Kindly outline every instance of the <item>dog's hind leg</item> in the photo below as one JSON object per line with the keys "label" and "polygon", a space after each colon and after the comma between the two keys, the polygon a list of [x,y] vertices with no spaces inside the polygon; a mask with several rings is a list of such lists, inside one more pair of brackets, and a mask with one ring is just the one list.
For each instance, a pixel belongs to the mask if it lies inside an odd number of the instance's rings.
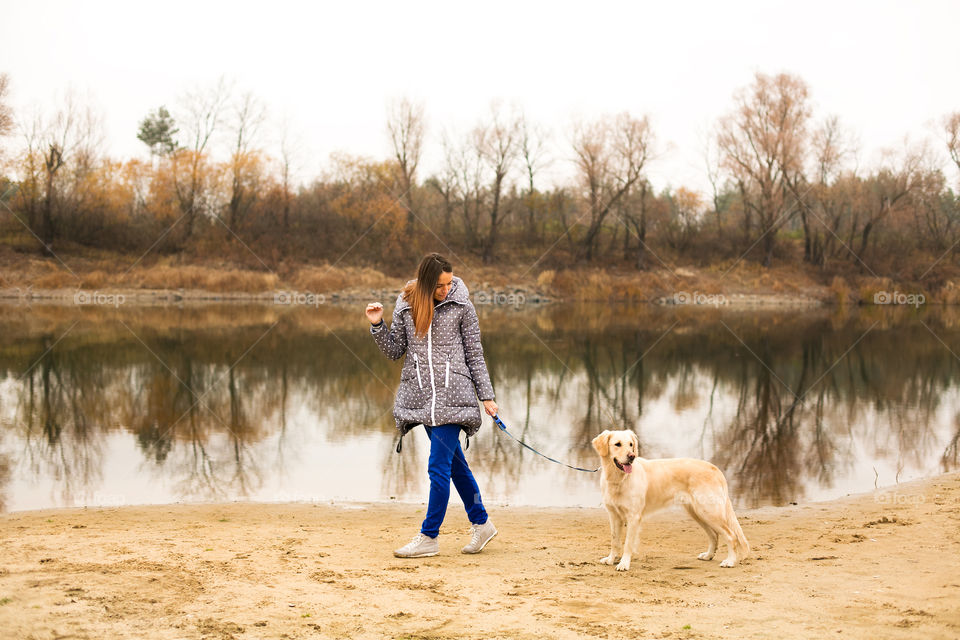
{"label": "dog's hind leg", "polygon": [[728,497],[724,494],[704,496],[699,500],[694,505],[700,517],[712,528],[717,532],[723,534],[728,547],[728,556],[720,563],[721,567],[727,568],[735,566],[737,562],[745,556],[749,546],[744,549],[741,541],[746,542],[744,538]]}
{"label": "dog's hind leg", "polygon": [[698,555],[698,559],[706,561],[712,560],[717,550],[718,538],[718,532],[710,526],[698,513],[694,505],[688,502],[684,505],[686,510],[693,520],[697,522],[703,529],[707,535],[709,543],[708,550]]}
{"label": "dog's hind leg", "polygon": [[725,503],[725,521],[730,532],[729,539],[730,551],[727,558],[721,565],[731,567],[735,565],[738,561],[742,561],[750,552],[750,545],[744,534],[737,518],[731,502],[728,497]]}

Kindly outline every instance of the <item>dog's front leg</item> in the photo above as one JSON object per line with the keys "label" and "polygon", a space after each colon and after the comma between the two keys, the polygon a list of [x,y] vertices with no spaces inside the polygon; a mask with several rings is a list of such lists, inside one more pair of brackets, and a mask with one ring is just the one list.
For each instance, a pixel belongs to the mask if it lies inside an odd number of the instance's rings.
{"label": "dog's front leg", "polygon": [[623,546],[623,554],[619,563],[616,567],[617,571],[624,571],[629,570],[632,558],[632,554],[636,552],[641,528],[641,518],[638,516],[631,516],[626,523],[626,534]]}
{"label": "dog's front leg", "polygon": [[623,522],[619,514],[609,507],[607,508],[610,522],[611,540],[610,554],[600,560],[601,563],[611,565],[615,563],[621,554],[621,541],[623,537]]}

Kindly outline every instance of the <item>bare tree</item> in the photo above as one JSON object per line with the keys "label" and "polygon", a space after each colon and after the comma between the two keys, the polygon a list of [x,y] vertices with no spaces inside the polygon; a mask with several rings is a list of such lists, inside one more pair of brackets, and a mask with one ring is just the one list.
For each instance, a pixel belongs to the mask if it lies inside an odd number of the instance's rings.
{"label": "bare tree", "polygon": [[959,172],[960,170],[960,112],[956,112],[947,116],[944,120],[944,128],[946,135],[946,142],[948,151]]}
{"label": "bare tree", "polygon": [[807,183],[799,178],[787,184],[799,206],[804,236],[804,260],[822,267],[829,256],[834,255],[839,242],[841,226],[848,215],[852,204],[851,197],[853,193],[842,180],[844,173],[849,170],[849,161],[855,158],[856,146],[853,136],[841,125],[838,116],[829,116],[812,133],[810,145],[812,164],[812,179]]}
{"label": "bare tree", "polygon": [[723,195],[727,190],[724,185],[721,167],[721,159],[714,140],[708,138],[703,145],[703,153],[707,177],[711,187],[711,197],[712,211],[716,227],[717,239],[722,239],[723,233],[723,222],[722,215],[725,208]]}
{"label": "bare tree", "polygon": [[52,244],[61,232],[61,220],[68,214],[76,224],[83,210],[83,201],[88,195],[81,181],[96,169],[104,140],[102,115],[89,105],[82,106],[73,92],[69,92],[64,99],[63,105],[49,121],[39,113],[22,128],[28,155],[24,164],[26,172],[19,191],[20,205],[27,214],[29,226],[42,242],[44,252],[52,255]]}
{"label": "bare tree", "polygon": [[181,100],[181,114],[176,120],[182,124],[181,134],[186,139],[170,157],[172,164],[174,188],[181,216],[185,221],[184,230],[181,235],[183,242],[192,237],[198,215],[211,208],[205,200],[209,195],[207,152],[213,136],[221,124],[222,114],[229,97],[230,89],[222,77],[216,85],[207,90],[198,90],[187,93]]}
{"label": "bare tree", "polygon": [[606,218],[618,202],[627,195],[643,174],[644,167],[651,156],[654,138],[647,117],[635,118],[626,112],[612,118],[603,118],[592,123],[579,125],[575,128],[573,145],[578,173],[590,216],[590,223],[581,244],[582,256],[588,260],[593,260],[598,235]]}
{"label": "bare tree", "polygon": [[407,210],[407,232],[412,230],[416,216],[416,207],[414,199],[414,190],[416,186],[416,173],[421,159],[425,132],[425,112],[423,104],[413,102],[405,97],[392,101],[388,108],[387,129],[391,142],[399,183],[403,191],[399,196],[400,201]]}
{"label": "bare tree", "polygon": [[907,203],[907,196],[920,185],[923,176],[933,164],[929,148],[925,144],[915,146],[905,146],[901,152],[886,150],[882,161],[876,172],[864,183],[863,221],[855,219],[851,227],[851,245],[858,261],[864,267],[864,261],[871,235],[884,220],[897,208]]}
{"label": "bare tree", "polygon": [[294,176],[297,171],[297,162],[302,150],[297,142],[299,138],[291,135],[289,121],[285,118],[281,126],[279,167],[282,196],[282,210],[281,221],[284,230],[288,230],[290,225],[291,200],[292,202]]}
{"label": "bare tree", "polygon": [[[7,104],[10,89],[9,76],[4,73],[0,73],[0,138],[7,136],[12,132],[14,124],[13,113],[11,107]],[[2,147],[0,147],[0,161],[4,155]]]}
{"label": "bare tree", "polygon": [[520,151],[527,180],[526,191],[524,198],[527,215],[526,226],[526,231],[529,238],[535,241],[539,236],[537,221],[538,214],[542,208],[538,199],[535,184],[535,178],[550,162],[547,153],[547,147],[549,136],[547,132],[543,127],[530,123],[525,114],[519,118]]}
{"label": "bare tree", "polygon": [[940,169],[930,168],[921,173],[911,194],[910,200],[916,228],[916,236],[929,248],[941,252],[948,248],[954,248],[960,236],[960,213],[957,209],[956,201],[947,187],[946,178]]}
{"label": "bare tree", "polygon": [[229,228],[236,230],[251,207],[259,191],[260,170],[256,156],[260,130],[266,119],[266,108],[262,101],[255,97],[251,92],[246,92],[233,106],[230,125],[232,130],[234,142],[232,146],[230,160],[230,196],[227,206]]}
{"label": "bare tree", "polygon": [[458,165],[456,158],[457,153],[455,146],[450,143],[449,139],[445,136],[443,142],[443,146],[446,158],[444,166],[439,174],[430,177],[426,182],[426,186],[435,190],[442,200],[443,206],[443,233],[445,238],[450,238],[453,214],[457,207],[457,201],[460,196],[459,184]]}
{"label": "bare tree", "polygon": [[757,240],[762,242],[764,266],[769,266],[776,243],[776,231],[791,219],[796,210],[791,191],[791,184],[795,189],[802,180],[807,125],[810,115],[807,85],[799,77],[786,74],[771,76],[758,73],[752,85],[735,93],[735,110],[720,121],[717,139],[722,158],[722,166],[731,174],[737,185],[745,207],[744,229],[747,241],[753,240],[753,215],[757,221]]}
{"label": "bare tree", "polygon": [[480,231],[480,219],[486,192],[482,169],[483,165],[479,152],[468,137],[456,143],[450,134],[444,136],[443,143],[445,154],[445,168],[440,185],[447,193],[449,198],[457,203],[467,242],[469,244],[476,238]]}
{"label": "bare tree", "polygon": [[508,179],[519,157],[520,147],[519,118],[512,116],[505,116],[496,102],[491,108],[490,118],[480,123],[457,144],[447,135],[444,139],[446,162],[443,177],[435,182],[435,187],[442,195],[447,191],[449,199],[457,199],[467,244],[478,244],[483,262],[490,262],[493,258],[501,229],[507,213],[503,205]]}
{"label": "bare tree", "polygon": [[498,105],[493,105],[490,121],[477,127],[473,133],[474,144],[483,163],[488,176],[489,192],[489,223],[486,234],[480,237],[483,262],[488,263],[492,261],[495,248],[504,218],[503,199],[507,178],[518,157],[520,146],[520,135],[519,120],[515,117],[503,115]]}

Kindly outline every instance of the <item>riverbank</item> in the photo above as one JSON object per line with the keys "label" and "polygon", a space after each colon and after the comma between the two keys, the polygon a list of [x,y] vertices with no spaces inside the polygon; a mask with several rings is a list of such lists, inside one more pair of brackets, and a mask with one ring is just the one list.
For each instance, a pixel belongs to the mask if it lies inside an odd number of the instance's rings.
{"label": "riverbank", "polygon": [[[553,270],[537,264],[483,265],[474,260],[457,260],[453,271],[466,281],[476,303],[509,306],[564,301],[648,302],[666,304],[753,307],[811,307],[826,304],[952,304],[960,302],[960,280],[939,282],[933,291],[916,284],[869,276],[854,270],[847,273],[829,275],[813,267],[784,264],[768,268],[743,260],[731,260],[707,266],[654,264],[644,271],[622,267],[577,266]],[[321,304],[366,301],[372,297],[391,300],[410,273],[387,273],[370,267],[281,261],[271,266],[258,262],[252,265],[214,259],[186,261],[170,256],[144,258],[111,254],[71,255],[66,262],[31,254],[18,253],[0,245],[0,300],[83,304],[165,304],[195,301]]]}
{"label": "riverbank", "polygon": [[501,508],[491,513],[501,533],[480,556],[460,555],[469,526],[461,509],[452,506],[441,534],[440,556],[402,561],[390,553],[415,532],[423,514],[423,505],[233,504],[178,505],[16,512],[0,516],[0,626],[5,637],[28,638],[620,638],[957,638],[960,634],[960,476],[955,473],[828,502],[740,511],[740,520],[754,550],[740,566],[725,571],[718,563],[696,560],[706,541],[701,531],[684,513],[668,512],[652,517],[643,534],[644,553],[627,574],[598,563],[608,544],[606,515],[602,509]]}

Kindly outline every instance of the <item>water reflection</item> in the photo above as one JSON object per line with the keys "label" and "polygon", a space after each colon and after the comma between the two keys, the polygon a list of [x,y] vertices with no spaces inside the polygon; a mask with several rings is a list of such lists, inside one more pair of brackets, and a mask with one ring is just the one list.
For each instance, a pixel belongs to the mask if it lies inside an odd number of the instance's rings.
{"label": "water reflection", "polygon": [[[0,326],[0,506],[11,510],[59,506],[191,500],[345,500],[424,499],[427,438],[418,432],[397,456],[391,408],[400,365],[382,357],[366,332],[359,308],[212,305],[121,309],[5,306]],[[807,313],[649,307],[551,306],[518,310],[480,309],[486,354],[503,416],[515,435],[574,465],[596,466],[589,440],[605,428],[634,428],[648,457],[693,456],[711,459],[726,472],[737,503],[748,506],[824,498],[957,468],[960,433],[960,330],[960,313],[954,309],[821,310]],[[597,477],[564,470],[522,449],[487,424],[468,453],[490,501],[535,504],[598,504]]]}

